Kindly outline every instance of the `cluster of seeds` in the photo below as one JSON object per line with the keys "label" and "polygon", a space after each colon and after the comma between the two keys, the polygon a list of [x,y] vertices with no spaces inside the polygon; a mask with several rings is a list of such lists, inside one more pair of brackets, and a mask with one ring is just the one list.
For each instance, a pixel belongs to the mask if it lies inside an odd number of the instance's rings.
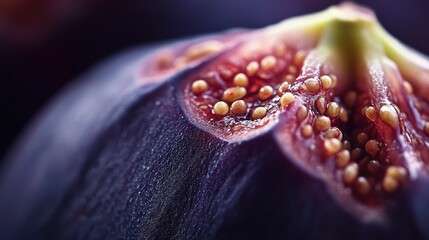
{"label": "cluster of seeds", "polygon": [[232,132],[245,129],[247,127],[253,128],[264,124],[262,120],[269,114],[274,112],[281,107],[286,107],[293,103],[295,99],[295,95],[288,91],[291,85],[297,77],[305,56],[305,51],[296,51],[288,47],[283,43],[279,42],[272,46],[271,50],[251,59],[240,62],[235,62],[230,59],[224,60],[216,64],[202,73],[196,76],[190,86],[190,92],[195,104],[209,120],[217,124],[222,125]]}
{"label": "cluster of seeds", "polygon": [[[405,180],[407,176],[407,172],[403,166],[393,165],[385,151],[385,145],[380,141],[374,123],[378,121],[382,122],[388,127],[394,129],[398,127],[398,118],[399,111],[398,107],[390,103],[382,104],[378,111],[374,106],[370,105],[360,108],[357,100],[360,94],[354,91],[345,92],[342,98],[331,99],[336,94],[329,94],[337,80],[335,75],[325,75],[319,78],[312,78],[305,80],[298,86],[301,94],[307,94],[308,104],[297,109],[296,117],[299,123],[299,132],[305,143],[306,139],[316,144],[309,144],[309,150],[322,149],[325,156],[321,163],[328,167],[333,166],[336,177],[343,182],[344,186],[351,189],[353,194],[359,199],[369,204],[378,204],[383,197],[396,191]],[[351,115],[358,115],[350,122]],[[316,148],[318,143],[321,148]]]}
{"label": "cluster of seeds", "polygon": [[[234,61],[234,56],[228,56],[216,62],[194,76],[189,87],[189,92],[193,105],[206,120],[223,129],[232,133],[264,125],[267,116],[294,103],[297,97],[305,104],[296,107],[298,134],[310,151],[320,151],[324,157],[317,162],[333,170],[333,178],[337,179],[360,200],[368,204],[377,204],[387,195],[395,192],[406,179],[408,173],[404,167],[393,164],[387,155],[384,144],[380,140],[376,127],[376,122],[382,122],[386,126],[394,129],[398,128],[400,112],[396,105],[389,103],[374,106],[369,100],[363,101],[359,100],[361,94],[353,90],[341,93],[336,92],[335,87],[338,80],[336,75],[326,72],[317,77],[298,76],[309,51],[298,51],[282,43],[278,43],[262,54],[254,54],[252,58]],[[405,81],[404,88],[409,92],[413,92],[412,85]],[[424,131],[429,134],[429,122],[424,125]]]}

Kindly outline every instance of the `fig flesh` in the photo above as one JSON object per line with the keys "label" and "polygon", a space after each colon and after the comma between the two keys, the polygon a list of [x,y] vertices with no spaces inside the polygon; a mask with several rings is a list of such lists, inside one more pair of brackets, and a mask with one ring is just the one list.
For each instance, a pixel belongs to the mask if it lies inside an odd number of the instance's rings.
{"label": "fig flesh", "polygon": [[158,239],[316,238],[339,239],[428,238],[428,209],[424,203],[429,197],[427,174],[428,162],[429,100],[424,92],[429,80],[429,61],[423,56],[405,47],[385,32],[369,10],[350,4],[342,4],[319,13],[287,20],[276,25],[253,31],[236,31],[190,40],[167,46],[157,46],[150,50],[135,50],[104,65],[64,92],[39,118],[8,157],[8,163],[2,171],[0,186],[1,234],[7,238],[68,239],[129,238]]}

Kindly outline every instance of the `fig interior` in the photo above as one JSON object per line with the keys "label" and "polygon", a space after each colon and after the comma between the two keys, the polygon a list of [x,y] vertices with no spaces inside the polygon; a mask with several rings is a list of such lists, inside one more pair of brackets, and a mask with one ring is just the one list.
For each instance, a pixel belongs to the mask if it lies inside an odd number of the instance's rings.
{"label": "fig interior", "polygon": [[[428,152],[425,143],[425,134],[429,134],[429,125],[426,121],[422,127],[411,119],[406,112],[401,111],[402,102],[386,101],[380,101],[374,90],[374,83],[366,73],[354,76],[343,76],[335,71],[335,67],[312,58],[313,49],[299,49],[284,41],[278,40],[261,49],[255,50],[250,47],[252,43],[242,44],[233,50],[223,53],[196,73],[187,77],[184,91],[196,116],[220,131],[226,136],[249,132],[265,126],[272,120],[269,116],[283,117],[288,124],[288,131],[298,149],[306,151],[312,157],[302,157],[301,161],[305,161],[309,164],[320,166],[342,185],[342,189],[352,195],[355,200],[367,206],[376,207],[396,194],[407,181],[410,173],[404,162],[400,144],[396,138],[398,134],[408,139],[412,147],[418,149],[419,159],[422,164],[428,161]],[[399,92],[407,95],[407,100],[412,104],[411,108],[417,109],[424,117],[429,105],[413,92],[413,84],[400,78],[388,80],[400,82]],[[215,52],[202,49],[204,57]],[[395,101],[401,101],[401,98],[394,98]]]}

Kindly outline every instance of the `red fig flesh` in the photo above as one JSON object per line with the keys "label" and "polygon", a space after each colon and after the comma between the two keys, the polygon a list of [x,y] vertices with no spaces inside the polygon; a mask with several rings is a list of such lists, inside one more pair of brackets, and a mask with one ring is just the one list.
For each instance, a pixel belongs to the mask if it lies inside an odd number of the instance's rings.
{"label": "red fig flesh", "polygon": [[[188,48],[183,55],[171,61],[177,62],[186,59],[194,60],[195,55],[204,57],[210,52],[221,51],[213,60],[186,76],[182,87],[184,92],[180,98],[185,99],[185,109],[197,124],[228,141],[243,141],[273,128],[279,145],[291,159],[314,175],[325,180],[341,203],[346,202],[345,206],[359,215],[380,217],[386,202],[408,181],[410,176],[423,171],[427,154],[422,114],[410,102],[421,107],[422,98],[413,94],[413,77],[408,82],[403,79],[404,74],[390,58],[398,54],[392,50],[395,41],[383,32],[372,13],[358,7],[345,4],[337,8],[332,8],[321,14],[290,20],[273,27],[246,34],[242,37],[223,43],[211,41],[199,43]],[[423,69],[419,69],[423,74],[427,74]],[[299,24],[300,28],[290,27]],[[367,213],[362,213],[363,207]]]}

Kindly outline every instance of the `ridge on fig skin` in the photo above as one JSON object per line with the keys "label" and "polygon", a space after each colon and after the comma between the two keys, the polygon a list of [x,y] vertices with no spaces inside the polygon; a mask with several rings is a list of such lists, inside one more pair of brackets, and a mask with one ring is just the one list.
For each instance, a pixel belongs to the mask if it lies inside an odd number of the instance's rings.
{"label": "ridge on fig skin", "polygon": [[[340,204],[358,217],[370,221],[384,221],[386,208],[409,182],[421,174],[426,174],[429,155],[427,136],[429,132],[429,115],[422,117],[421,111],[415,111],[409,104],[419,105],[427,97],[418,90],[412,96],[413,86],[419,86],[429,76],[427,71],[428,61],[400,44],[382,28],[371,10],[348,3],[346,3],[315,14],[286,20],[278,24],[248,33],[244,38],[238,38],[230,43],[230,47],[204,63],[183,79],[179,99],[185,99],[181,103],[191,122],[228,142],[246,141],[269,132],[273,132],[286,156],[314,176],[325,180]],[[423,75],[417,77],[410,75],[410,69],[419,71]],[[305,114],[299,109],[306,105]],[[297,139],[292,140],[291,135],[298,135]],[[325,136],[339,133],[338,137]],[[304,114],[297,122],[296,116]],[[410,97],[402,97],[406,91]]]}

